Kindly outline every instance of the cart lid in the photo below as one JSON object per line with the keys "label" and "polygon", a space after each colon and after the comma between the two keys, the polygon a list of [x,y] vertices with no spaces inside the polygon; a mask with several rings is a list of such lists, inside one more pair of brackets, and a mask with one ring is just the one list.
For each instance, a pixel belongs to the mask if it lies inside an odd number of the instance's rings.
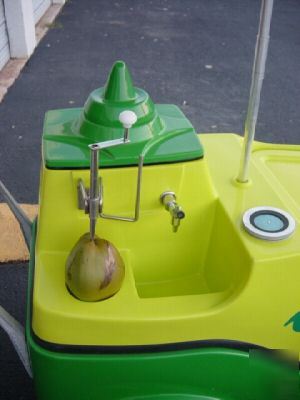
{"label": "cart lid", "polygon": [[103,151],[101,155],[101,167],[137,165],[139,155],[147,148],[145,163],[152,164],[192,160],[203,157],[203,149],[192,125],[176,105],[168,105],[154,104],[147,92],[134,86],[128,69],[125,63],[118,60],[113,66],[105,86],[92,91],[83,108],[57,110],[49,111],[46,115],[43,136],[43,144],[44,160],[47,167],[52,168],[76,168],[89,167],[89,153],[88,144],[101,141],[116,139],[123,135],[123,128],[118,118],[120,113],[125,110],[131,110],[135,112],[138,118],[137,122],[130,132],[130,144]]}

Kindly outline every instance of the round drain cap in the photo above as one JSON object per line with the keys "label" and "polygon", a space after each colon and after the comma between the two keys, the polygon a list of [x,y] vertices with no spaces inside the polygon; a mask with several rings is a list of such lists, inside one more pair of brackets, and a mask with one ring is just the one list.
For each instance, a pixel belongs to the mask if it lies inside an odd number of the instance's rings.
{"label": "round drain cap", "polygon": [[246,211],[243,216],[243,224],[248,233],[258,238],[271,241],[281,240],[287,238],[294,232],[296,224],[294,218],[287,212],[277,208],[271,207],[255,207]]}

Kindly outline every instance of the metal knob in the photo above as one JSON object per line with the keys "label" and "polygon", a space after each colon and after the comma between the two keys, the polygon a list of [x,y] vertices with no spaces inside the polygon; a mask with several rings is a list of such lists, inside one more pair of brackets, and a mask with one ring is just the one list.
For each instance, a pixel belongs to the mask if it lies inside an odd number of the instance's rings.
{"label": "metal knob", "polygon": [[171,223],[173,227],[173,232],[177,232],[180,222],[185,216],[185,214],[181,206],[178,205],[176,201],[176,197],[175,193],[170,191],[166,191],[161,194],[160,199],[161,203],[164,205],[166,210],[170,212],[171,218]]}
{"label": "metal knob", "polygon": [[137,116],[134,112],[129,110],[124,110],[126,111],[121,112],[119,116],[119,120],[123,126],[124,130],[124,142],[126,142],[129,138],[129,129],[135,124],[137,120]]}
{"label": "metal knob", "polygon": [[133,111],[129,110],[124,110],[126,111],[121,112],[119,116],[119,120],[125,129],[129,129],[135,124],[137,120],[137,116]]}

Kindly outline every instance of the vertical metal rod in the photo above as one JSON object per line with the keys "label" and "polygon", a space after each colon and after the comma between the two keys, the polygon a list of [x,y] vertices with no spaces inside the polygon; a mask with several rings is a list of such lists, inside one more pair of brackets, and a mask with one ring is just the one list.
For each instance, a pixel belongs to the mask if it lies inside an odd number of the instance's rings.
{"label": "vertical metal rod", "polygon": [[4,308],[0,306],[0,325],[9,337],[27,372],[31,378],[33,377],[30,363],[26,344],[24,328],[22,326],[18,321],[9,314],[7,312]]}
{"label": "vertical metal rod", "polygon": [[144,160],[144,156],[142,155],[141,154],[139,158],[138,171],[137,183],[136,198],[135,211],[135,215],[134,219],[135,221],[139,219],[140,205],[141,186],[142,176],[142,172]]}
{"label": "vertical metal rod", "polygon": [[129,128],[124,128],[124,138],[123,136],[124,140],[124,144],[125,143],[129,140]]}
{"label": "vertical metal rod", "polygon": [[90,184],[89,207],[90,229],[90,235],[92,241],[95,237],[95,229],[98,216],[99,212],[99,196],[98,173],[99,151],[98,145],[91,145],[90,148],[91,151],[90,156]]}
{"label": "vertical metal rod", "polygon": [[254,139],[257,119],[260,101],[260,96],[265,70],[268,49],[270,28],[273,6],[273,0],[262,0],[258,33],[257,37],[252,74],[252,78],[247,114],[245,124],[244,140],[239,173],[237,179],[239,182],[244,183],[248,181],[249,177],[249,165],[250,161],[252,144]]}
{"label": "vertical metal rod", "polygon": [[142,179],[142,175],[144,159],[144,154],[141,154],[139,157],[138,169],[137,180],[136,196],[135,205],[135,212],[133,217],[125,217],[109,214],[104,214],[101,210],[100,214],[100,217],[107,219],[117,220],[131,222],[135,222],[139,219],[140,207],[141,191]]}

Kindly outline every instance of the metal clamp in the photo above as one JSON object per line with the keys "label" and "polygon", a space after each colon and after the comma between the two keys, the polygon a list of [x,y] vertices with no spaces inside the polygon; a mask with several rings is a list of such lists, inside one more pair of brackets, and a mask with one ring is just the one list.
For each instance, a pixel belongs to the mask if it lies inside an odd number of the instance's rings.
{"label": "metal clamp", "polygon": [[90,174],[90,187],[89,189],[85,187],[82,179],[78,179],[77,186],[78,208],[84,210],[87,215],[88,213],[93,224],[92,231],[94,231],[95,222],[98,216],[107,219],[119,220],[129,222],[134,222],[138,220],[139,216],[142,172],[144,161],[144,153],[139,156],[137,180],[136,198],[134,216],[132,217],[125,217],[116,215],[112,215],[103,213],[103,190],[102,177],[98,178],[99,160],[99,154],[100,150],[118,145],[130,143],[129,136],[129,130],[136,121],[137,119],[136,115],[130,111],[125,111],[120,114],[119,118],[124,128],[124,134],[122,138],[96,143],[89,145],[91,151]]}
{"label": "metal clamp", "polygon": [[[133,217],[125,217],[111,214],[107,214],[103,213],[103,189],[102,178],[100,177],[98,181],[99,193],[97,200],[98,214],[100,218],[118,220],[129,222],[134,222],[139,219],[140,205],[141,192],[142,172],[144,160],[144,156],[140,154],[139,160],[137,178],[136,193],[136,197]],[[77,189],[78,207],[80,210],[84,210],[85,214],[89,214],[90,210],[89,189],[85,187],[83,180],[80,178],[77,183]]]}

